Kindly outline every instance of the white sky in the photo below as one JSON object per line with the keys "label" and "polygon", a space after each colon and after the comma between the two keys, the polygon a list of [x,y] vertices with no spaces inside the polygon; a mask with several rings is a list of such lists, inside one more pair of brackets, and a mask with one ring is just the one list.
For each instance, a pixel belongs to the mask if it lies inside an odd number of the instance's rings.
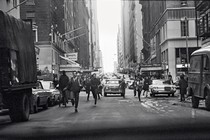
{"label": "white sky", "polygon": [[114,60],[117,60],[117,37],[118,25],[120,25],[121,19],[120,10],[121,12],[121,4],[120,0],[97,0],[97,10],[99,29],[99,40],[100,48],[102,52],[103,60],[104,71],[107,72],[113,72],[114,70]]}

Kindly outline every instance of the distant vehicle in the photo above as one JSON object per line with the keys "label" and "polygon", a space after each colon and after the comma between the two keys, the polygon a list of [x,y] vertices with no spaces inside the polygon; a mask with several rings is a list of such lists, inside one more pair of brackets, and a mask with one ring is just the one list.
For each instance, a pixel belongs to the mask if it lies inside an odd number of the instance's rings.
{"label": "distant vehicle", "polygon": [[200,99],[201,100],[205,100],[205,105],[207,109],[208,110],[210,111],[210,70],[210,46],[209,46],[202,48],[193,52],[191,56],[190,63],[190,67],[188,77],[188,89],[189,95],[192,95],[192,107],[194,108],[198,108]]}
{"label": "distant vehicle", "polygon": [[54,86],[53,82],[51,81],[41,81],[42,84],[44,89],[47,93],[50,93],[48,94],[52,97],[50,97],[49,106],[52,106],[58,103],[60,95],[60,91],[55,87]]}
{"label": "distant vehicle", "polygon": [[107,94],[121,94],[119,95],[123,96],[122,89],[121,91],[120,84],[121,80],[119,79],[106,79],[104,87],[104,95],[106,98]]}
{"label": "distant vehicle", "polygon": [[174,85],[165,84],[164,81],[166,80],[161,80],[157,79],[159,80],[152,80],[152,84],[150,86],[149,84],[149,89],[151,92],[151,96],[153,96],[153,97],[157,94],[168,94],[169,97],[170,95],[174,96],[174,94],[176,91],[176,86]]}

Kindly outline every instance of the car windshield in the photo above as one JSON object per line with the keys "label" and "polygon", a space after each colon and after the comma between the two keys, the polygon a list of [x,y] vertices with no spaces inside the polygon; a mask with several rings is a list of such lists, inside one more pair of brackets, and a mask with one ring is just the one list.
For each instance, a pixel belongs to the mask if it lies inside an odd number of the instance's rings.
{"label": "car windshield", "polygon": [[121,82],[117,80],[108,80],[107,79],[106,84],[119,84]]}
{"label": "car windshield", "polygon": [[153,79],[152,84],[157,85],[163,85],[163,81],[161,80],[154,80]]}
{"label": "car windshield", "polygon": [[50,81],[41,81],[42,85],[44,89],[54,89],[55,88],[52,82]]}

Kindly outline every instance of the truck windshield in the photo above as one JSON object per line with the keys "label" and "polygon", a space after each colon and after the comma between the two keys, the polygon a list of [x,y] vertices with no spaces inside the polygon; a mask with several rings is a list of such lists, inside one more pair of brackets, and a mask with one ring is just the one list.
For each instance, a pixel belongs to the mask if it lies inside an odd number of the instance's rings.
{"label": "truck windshield", "polygon": [[201,57],[202,56],[199,55],[191,57],[190,64],[190,71],[193,72],[200,72],[201,66]]}

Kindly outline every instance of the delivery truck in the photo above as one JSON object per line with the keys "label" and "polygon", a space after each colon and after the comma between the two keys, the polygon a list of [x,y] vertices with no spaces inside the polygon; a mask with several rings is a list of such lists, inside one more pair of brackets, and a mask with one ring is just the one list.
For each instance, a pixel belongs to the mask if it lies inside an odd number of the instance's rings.
{"label": "delivery truck", "polygon": [[35,48],[33,39],[33,35],[31,22],[28,22],[17,19],[7,14],[0,10],[0,94],[3,104],[9,108],[9,113],[10,117],[13,122],[25,121],[29,120],[30,109],[32,102],[32,88],[36,86],[37,82],[36,67],[36,59]]}

